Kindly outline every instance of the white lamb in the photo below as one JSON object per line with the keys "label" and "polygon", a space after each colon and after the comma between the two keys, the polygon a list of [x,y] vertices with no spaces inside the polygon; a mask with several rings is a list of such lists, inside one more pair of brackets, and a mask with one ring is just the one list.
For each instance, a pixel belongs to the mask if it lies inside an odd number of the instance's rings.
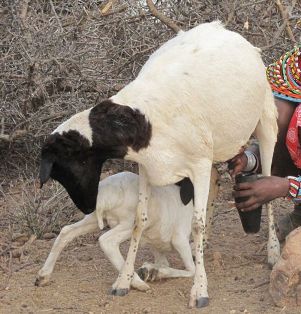
{"label": "white lamb", "polygon": [[[106,256],[119,272],[122,267],[124,260],[119,249],[120,244],[129,239],[133,229],[138,201],[138,175],[128,172],[123,172],[106,178],[99,183],[96,210],[78,222],[64,227],[57,238],[43,267],[39,272],[35,284],[42,287],[48,283],[59,255],[67,244],[78,236],[103,229],[104,223],[111,229],[100,236],[99,243]],[[180,188],[176,185],[171,185],[164,187],[156,187],[152,188],[149,204],[149,212],[148,219],[143,237],[143,243],[151,245],[153,255],[155,260],[155,264],[145,263],[139,270],[139,274],[145,281],[164,278],[181,277],[189,277],[193,276],[195,269],[189,241],[191,232],[191,224],[193,209],[193,202],[191,201],[185,206],[182,202],[180,196]],[[165,253],[173,249],[177,250],[180,255],[185,266],[185,270],[169,268]],[[141,290],[146,290],[148,287],[135,272],[131,285],[135,288]],[[217,192],[216,183],[217,176],[215,170],[212,174],[212,182],[215,184],[210,195],[210,201],[212,205]]]}

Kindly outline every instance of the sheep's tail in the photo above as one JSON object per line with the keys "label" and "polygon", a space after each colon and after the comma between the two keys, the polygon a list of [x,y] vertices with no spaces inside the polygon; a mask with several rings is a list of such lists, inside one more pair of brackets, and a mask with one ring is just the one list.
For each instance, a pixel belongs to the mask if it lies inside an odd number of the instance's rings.
{"label": "sheep's tail", "polygon": [[171,29],[176,33],[182,32],[182,29],[178,26],[169,18],[157,10],[152,0],[146,0],[147,5],[152,15],[158,19],[164,24]]}

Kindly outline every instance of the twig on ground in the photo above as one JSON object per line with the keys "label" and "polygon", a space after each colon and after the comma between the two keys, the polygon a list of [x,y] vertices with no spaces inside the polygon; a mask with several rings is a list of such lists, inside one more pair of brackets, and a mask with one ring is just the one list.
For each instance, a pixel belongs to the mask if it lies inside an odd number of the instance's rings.
{"label": "twig on ground", "polygon": [[[287,33],[292,42],[296,43],[296,40],[293,34],[289,21],[288,10],[284,8],[283,4],[282,4],[281,0],[275,0],[281,14],[282,18],[284,22],[285,27],[287,31]],[[294,0],[292,6],[291,10],[293,9],[297,2],[297,0]]]}
{"label": "twig on ground", "polygon": [[17,258],[22,258],[24,254],[24,252],[26,252],[30,246],[37,238],[37,236],[35,235],[31,235],[28,241],[21,247],[16,249],[11,252],[12,256],[12,257]]}
{"label": "twig on ground", "polygon": [[146,0],[147,5],[150,11],[153,15],[153,16],[157,18],[164,24],[174,31],[176,33],[177,33],[182,30],[181,29],[180,27],[176,25],[173,21],[157,10],[152,0]]}
{"label": "twig on ground", "polygon": [[56,19],[59,26],[61,32],[62,32],[64,31],[60,20],[57,14],[52,0],[49,0],[51,7]]}

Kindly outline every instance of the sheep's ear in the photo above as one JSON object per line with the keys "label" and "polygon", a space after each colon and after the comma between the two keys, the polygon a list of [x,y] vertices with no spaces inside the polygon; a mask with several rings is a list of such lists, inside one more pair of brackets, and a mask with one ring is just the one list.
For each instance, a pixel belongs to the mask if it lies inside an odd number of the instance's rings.
{"label": "sheep's ear", "polygon": [[194,201],[194,187],[190,179],[188,178],[184,178],[184,179],[177,183],[177,184],[180,188],[180,196],[183,204],[186,205],[193,199]]}
{"label": "sheep's ear", "polygon": [[53,161],[51,161],[48,159],[43,158],[41,161],[40,168],[39,179],[40,177],[40,188],[42,188],[43,184],[47,182],[49,180],[53,164]]}

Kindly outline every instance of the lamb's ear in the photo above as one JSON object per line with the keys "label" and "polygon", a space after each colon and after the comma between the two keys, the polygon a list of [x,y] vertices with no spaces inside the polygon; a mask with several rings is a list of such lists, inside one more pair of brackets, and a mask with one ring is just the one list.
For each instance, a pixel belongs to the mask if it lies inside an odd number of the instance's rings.
{"label": "lamb's ear", "polygon": [[48,160],[50,159],[42,158],[40,165],[40,171],[39,175],[40,183],[40,188],[42,188],[43,184],[47,182],[49,180],[53,164],[53,161]]}
{"label": "lamb's ear", "polygon": [[190,179],[188,178],[184,178],[184,179],[177,183],[176,183],[180,188],[180,196],[183,204],[186,205],[193,199],[194,201],[194,187]]}

